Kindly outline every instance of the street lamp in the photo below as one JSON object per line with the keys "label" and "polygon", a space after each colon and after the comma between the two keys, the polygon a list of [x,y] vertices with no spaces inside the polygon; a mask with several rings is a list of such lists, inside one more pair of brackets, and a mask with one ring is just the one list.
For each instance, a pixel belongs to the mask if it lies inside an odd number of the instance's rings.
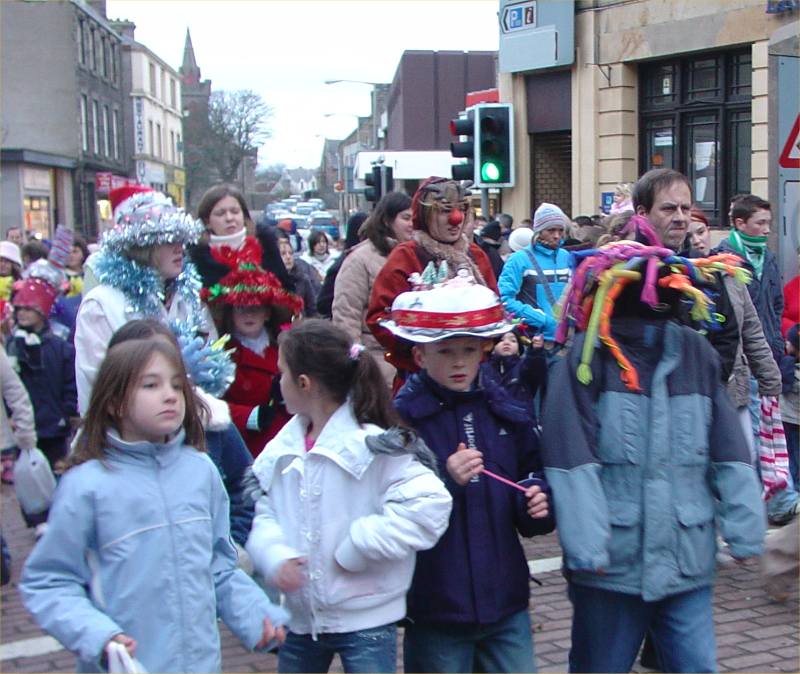
{"label": "street lamp", "polygon": [[382,82],[374,82],[361,80],[345,79],[331,79],[329,80],[325,80],[323,84],[329,85],[343,82],[365,84],[373,86],[379,86],[389,84]]}

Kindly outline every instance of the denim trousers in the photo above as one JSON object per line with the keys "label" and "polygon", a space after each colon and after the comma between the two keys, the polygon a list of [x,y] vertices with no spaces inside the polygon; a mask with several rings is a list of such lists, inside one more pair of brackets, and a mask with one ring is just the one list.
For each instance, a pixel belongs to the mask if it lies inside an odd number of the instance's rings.
{"label": "denim trousers", "polygon": [[335,654],[339,655],[345,672],[360,673],[364,672],[387,673],[397,672],[397,628],[395,623],[388,625],[346,633],[332,633],[318,634],[316,640],[309,634],[298,634],[290,632],[278,652],[278,672],[296,673],[303,672],[327,672]]}
{"label": "denim trousers", "polygon": [[462,624],[452,623],[431,625],[416,623],[406,626],[403,647],[405,672],[536,672],[530,617],[526,609],[489,625]]}
{"label": "denim trousers", "polygon": [[717,672],[712,603],[712,587],[708,586],[671,596],[652,602],[645,602],[640,595],[627,594],[569,583],[568,594],[573,606],[572,642],[569,658],[569,672],[630,672],[646,631],[650,632],[659,662],[664,672]]}

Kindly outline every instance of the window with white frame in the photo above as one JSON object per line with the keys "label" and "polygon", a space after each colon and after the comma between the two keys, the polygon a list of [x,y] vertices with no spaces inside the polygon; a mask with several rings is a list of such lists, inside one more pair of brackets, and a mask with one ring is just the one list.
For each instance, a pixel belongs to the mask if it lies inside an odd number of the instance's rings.
{"label": "window with white frame", "polygon": [[97,100],[92,100],[92,125],[93,147],[94,154],[99,155],[100,153],[99,128],[99,104]]}
{"label": "window with white frame", "polygon": [[89,123],[88,114],[88,100],[86,95],[82,93],[80,100],[81,130],[82,149],[84,153],[89,151],[89,134],[88,127]]}
{"label": "window with white frame", "polygon": [[108,105],[103,105],[103,138],[104,154],[107,158],[111,156],[110,150],[111,146],[111,136],[110,113]]}
{"label": "window with white frame", "polygon": [[119,111],[115,109],[113,112],[112,127],[113,150],[115,159],[119,159],[120,155],[119,136]]}

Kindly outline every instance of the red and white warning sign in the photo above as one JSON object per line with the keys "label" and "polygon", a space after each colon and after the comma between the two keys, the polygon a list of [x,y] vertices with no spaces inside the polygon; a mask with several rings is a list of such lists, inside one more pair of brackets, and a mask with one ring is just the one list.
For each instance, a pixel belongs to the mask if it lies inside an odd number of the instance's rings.
{"label": "red and white warning sign", "polygon": [[800,115],[799,113],[787,138],[779,158],[779,163],[782,168],[796,168],[800,169]]}

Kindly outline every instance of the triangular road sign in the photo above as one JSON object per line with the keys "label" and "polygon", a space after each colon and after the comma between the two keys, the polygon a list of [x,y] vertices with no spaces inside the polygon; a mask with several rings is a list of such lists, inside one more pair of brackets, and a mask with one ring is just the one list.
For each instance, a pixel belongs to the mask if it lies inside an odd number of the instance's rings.
{"label": "triangular road sign", "polygon": [[800,169],[800,115],[799,113],[790,132],[779,158],[779,163],[782,168],[796,168]]}

